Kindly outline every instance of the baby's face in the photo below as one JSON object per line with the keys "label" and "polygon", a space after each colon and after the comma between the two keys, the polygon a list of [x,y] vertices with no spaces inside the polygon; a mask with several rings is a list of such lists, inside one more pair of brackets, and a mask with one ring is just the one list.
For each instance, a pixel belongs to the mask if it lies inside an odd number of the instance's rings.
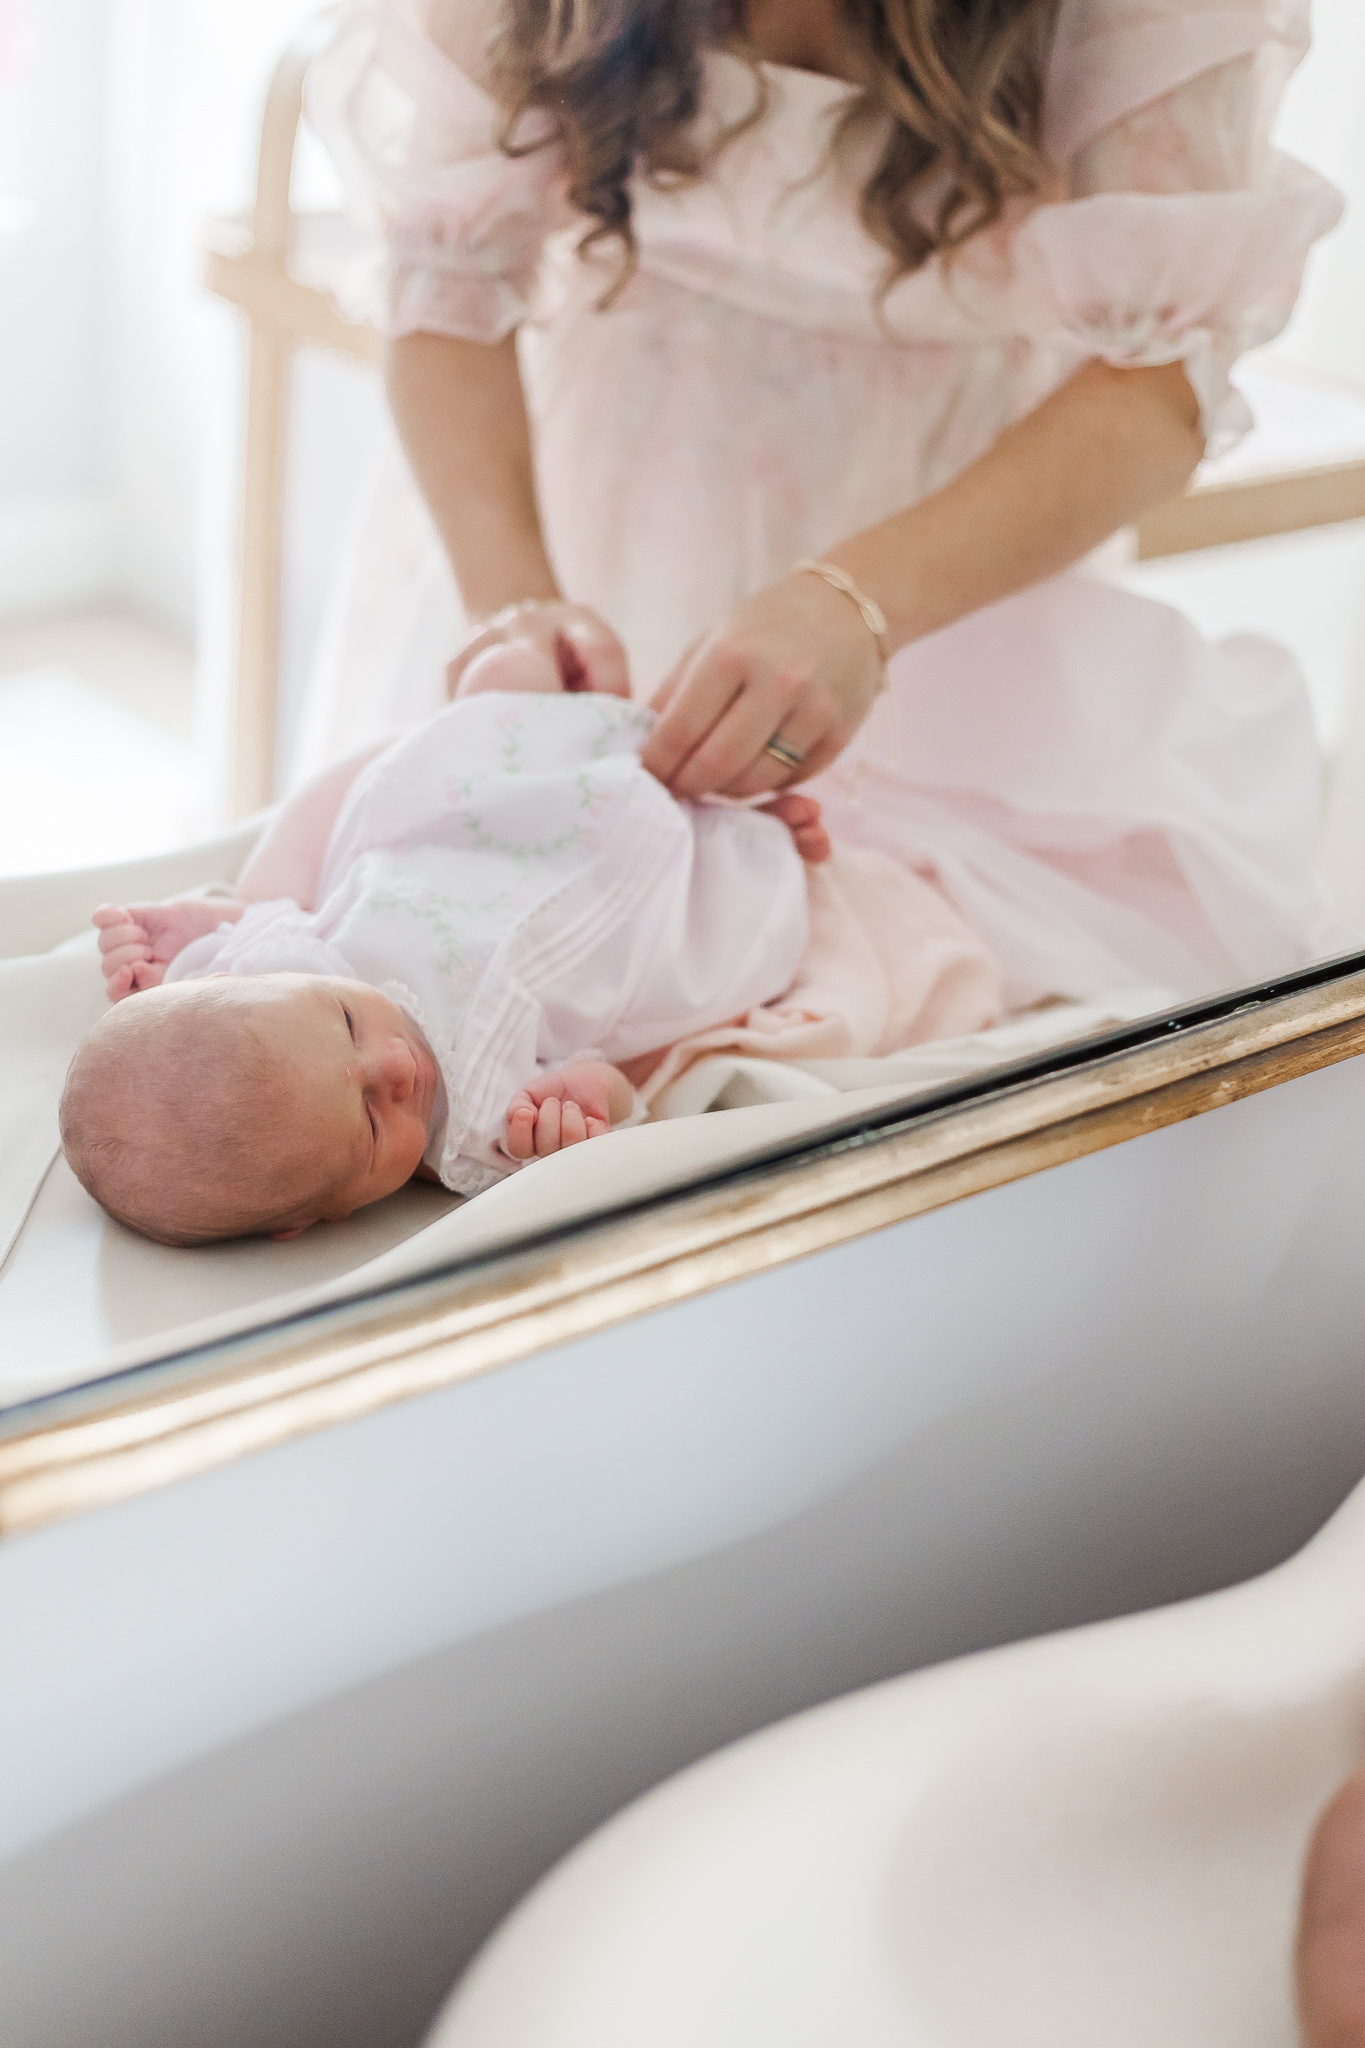
{"label": "baby's face", "polygon": [[267,1051],[272,1075],[268,1099],[261,1104],[260,1143],[262,1154],[296,1159],[303,1143],[317,1166],[312,1192],[301,1202],[298,1222],[276,1235],[290,1237],[317,1221],[337,1221],[403,1186],[421,1162],[439,1089],[439,1072],[433,1053],[411,1020],[393,1002],[369,985],[344,979],[282,975],[260,978],[260,1004],[253,1003],[252,1027]]}

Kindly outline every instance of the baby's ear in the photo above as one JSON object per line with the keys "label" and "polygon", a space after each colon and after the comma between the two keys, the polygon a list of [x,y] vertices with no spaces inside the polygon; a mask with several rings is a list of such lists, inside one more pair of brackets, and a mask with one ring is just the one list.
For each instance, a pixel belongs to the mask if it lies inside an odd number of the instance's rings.
{"label": "baby's ear", "polygon": [[284,1229],[275,1230],[269,1234],[273,1241],[289,1241],[298,1237],[312,1225],[309,1221]]}

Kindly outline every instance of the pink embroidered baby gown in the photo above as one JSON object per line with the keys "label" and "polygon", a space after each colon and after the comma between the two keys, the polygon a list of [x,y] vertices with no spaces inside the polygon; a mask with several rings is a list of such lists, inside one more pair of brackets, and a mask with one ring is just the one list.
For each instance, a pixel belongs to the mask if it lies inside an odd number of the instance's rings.
{"label": "pink embroidered baby gown", "polygon": [[314,912],[285,899],[250,904],[241,918],[188,945],[169,966],[167,982],[227,974],[313,973],[369,982],[407,1010],[426,1036],[439,1064],[447,1107],[426,1159],[450,1189],[474,1195],[514,1168],[501,1145],[510,1097],[540,1074],[586,1054],[626,1062],[767,1003],[790,985],[807,946],[807,877],[786,828],[752,808],[676,802],[638,760],[654,715],[614,696],[486,694],[455,702],[365,767],[349,792],[327,845]]}
{"label": "pink embroidered baby gown", "polygon": [[[767,64],[768,112],[721,154],[705,182],[674,191],[632,183],[640,269],[608,311],[598,311],[604,272],[579,260],[554,147],[512,160],[499,151],[500,115],[476,82],[489,23],[485,0],[352,4],[310,80],[309,107],[355,201],[387,245],[387,326],[492,341],[519,327],[548,545],[566,593],[601,610],[626,641],[637,695],[649,695],[687,646],[741,597],[949,481],[1089,357],[1129,366],[1183,361],[1199,399],[1210,449],[1225,449],[1249,423],[1228,373],[1238,354],[1276,334],[1294,302],[1307,249],[1339,216],[1333,188],[1271,148],[1268,130],[1282,86],[1307,46],[1307,0],[1062,0],[1047,82],[1045,142],[1067,192],[972,245],[950,270],[933,260],[876,301],[886,259],[857,224],[855,180],[826,154],[830,122],[854,88],[828,78]],[[884,709],[838,768],[815,784],[837,838],[886,851],[938,884],[1000,961],[1007,1005],[1155,983],[1184,996],[1289,969],[1345,940],[1312,872],[1320,767],[1302,683],[1287,654],[1249,636],[1212,648],[1177,614],[1082,566],[903,651],[892,665],[898,742]],[[434,534],[406,481],[379,493],[357,545],[349,607],[329,636],[335,655],[308,711],[312,766],[435,704],[461,622]],[[742,61],[718,52],[707,59],[704,123],[727,121],[751,103],[752,77]]]}

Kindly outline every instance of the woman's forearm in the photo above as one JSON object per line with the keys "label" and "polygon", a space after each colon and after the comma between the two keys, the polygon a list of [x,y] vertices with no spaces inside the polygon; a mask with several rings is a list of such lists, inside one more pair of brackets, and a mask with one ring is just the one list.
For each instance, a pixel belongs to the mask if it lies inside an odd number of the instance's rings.
{"label": "woman's forearm", "polygon": [[893,649],[929,634],[1073,564],[1123,526],[1182,489],[1204,453],[1197,402],[1181,365],[1125,370],[1090,362],[1031,414],[1004,433],[988,452],[938,493],[830,550],[827,558],[843,567],[884,608]]}
{"label": "woman's forearm", "polygon": [[494,346],[419,332],[390,343],[385,370],[389,401],[403,446],[453,566],[467,612],[473,620],[485,617],[516,601],[560,595],[544,546],[536,498],[530,434],[513,335]]}

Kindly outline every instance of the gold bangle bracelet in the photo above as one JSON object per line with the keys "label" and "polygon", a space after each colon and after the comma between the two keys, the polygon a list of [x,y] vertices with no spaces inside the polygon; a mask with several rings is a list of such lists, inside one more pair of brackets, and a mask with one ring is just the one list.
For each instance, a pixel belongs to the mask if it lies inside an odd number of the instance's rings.
{"label": "gold bangle bracelet", "polygon": [[795,573],[811,573],[819,576],[854,603],[876,644],[880,662],[879,689],[886,687],[890,652],[888,642],[888,625],[884,610],[860,588],[849,574],[835,564],[806,557],[795,564]]}

